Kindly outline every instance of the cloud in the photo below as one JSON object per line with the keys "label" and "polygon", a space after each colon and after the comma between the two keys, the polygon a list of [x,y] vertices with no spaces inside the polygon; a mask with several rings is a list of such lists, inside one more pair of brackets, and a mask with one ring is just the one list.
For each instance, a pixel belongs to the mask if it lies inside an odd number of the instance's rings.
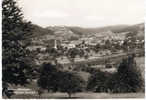
{"label": "cloud", "polygon": [[88,21],[100,21],[105,19],[103,17],[95,16],[85,16],[85,18],[84,19]]}
{"label": "cloud", "polygon": [[40,18],[54,18],[52,19],[59,18],[65,18],[70,16],[66,13],[62,11],[56,10],[48,10],[44,12],[35,12],[34,15],[35,17]]}
{"label": "cloud", "polygon": [[86,26],[93,27],[108,25],[123,24],[136,24],[142,22],[145,14],[144,11],[144,1],[146,0],[18,0],[19,2],[19,4],[23,11],[25,19],[28,20],[33,21],[31,22],[42,26],[57,25],[74,25],[86,27]]}

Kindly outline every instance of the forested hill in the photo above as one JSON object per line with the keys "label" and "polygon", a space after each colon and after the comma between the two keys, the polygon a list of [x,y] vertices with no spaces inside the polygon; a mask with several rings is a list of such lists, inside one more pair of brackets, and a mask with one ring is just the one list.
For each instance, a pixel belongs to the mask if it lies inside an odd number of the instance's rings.
{"label": "forested hill", "polygon": [[[141,24],[131,25],[118,25],[110,26],[95,28],[87,28],[77,27],[61,26],[50,26],[46,28],[43,28],[37,25],[33,25],[33,27],[32,31],[33,35],[30,37],[34,38],[33,37],[37,38],[47,35],[47,37],[53,37],[51,36],[64,39],[69,39],[69,40],[73,39],[77,39],[81,37],[82,36],[92,35],[91,34],[94,36],[96,33],[96,35],[102,33],[104,36],[104,32],[111,31],[111,32],[119,34],[123,32],[127,32],[136,33],[137,36],[140,37],[144,37],[144,23],[139,23]],[[135,35],[134,33],[133,35]]]}
{"label": "forested hill", "polygon": [[144,23],[139,23],[141,24],[131,25],[118,25],[110,26],[95,28],[88,28],[74,27],[69,27],[71,30],[77,34],[81,35],[82,34],[90,34],[88,33],[92,34],[91,33],[95,34],[93,33],[98,33],[106,31],[111,31],[115,33],[128,32],[133,32],[144,31]]}

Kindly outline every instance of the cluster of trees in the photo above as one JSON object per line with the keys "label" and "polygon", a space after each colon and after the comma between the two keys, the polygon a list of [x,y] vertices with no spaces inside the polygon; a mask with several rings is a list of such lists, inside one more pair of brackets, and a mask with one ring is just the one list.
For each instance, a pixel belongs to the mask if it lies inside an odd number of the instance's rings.
{"label": "cluster of trees", "polygon": [[68,93],[68,95],[70,98],[72,94],[78,92],[86,91],[99,92],[122,93],[137,92],[144,91],[144,80],[142,77],[141,72],[137,66],[133,55],[131,56],[126,57],[128,58],[123,59],[117,69],[117,72],[113,73],[104,72],[99,70],[99,69],[92,68],[85,66],[84,71],[90,73],[91,76],[89,78],[87,82],[79,75],[78,74],[77,75],[78,71],[63,71],[58,69],[57,67],[50,64],[45,64],[41,67],[40,74],[38,81],[38,85],[41,89],[55,92],[59,91],[60,92],[64,92]]}
{"label": "cluster of trees", "polygon": [[51,64],[50,63],[46,63],[45,65],[44,63],[40,70],[40,74],[39,78],[37,82],[39,87],[45,90],[56,92],[58,91],[63,92],[69,93],[68,94],[70,98],[72,94],[77,92],[81,92],[84,88],[85,86],[85,82],[82,77],[81,77],[76,73],[78,72],[62,71],[60,70]]}
{"label": "cluster of trees", "polygon": [[93,74],[92,75],[89,80],[89,82],[87,88],[87,89],[92,90],[96,92],[105,92],[120,93],[124,93],[144,91],[144,78],[143,80],[141,72],[140,70],[136,64],[136,60],[135,62],[134,57],[133,55],[127,58],[123,59],[119,66],[118,67],[117,72],[112,74],[113,73],[109,73],[105,72],[97,71]]}

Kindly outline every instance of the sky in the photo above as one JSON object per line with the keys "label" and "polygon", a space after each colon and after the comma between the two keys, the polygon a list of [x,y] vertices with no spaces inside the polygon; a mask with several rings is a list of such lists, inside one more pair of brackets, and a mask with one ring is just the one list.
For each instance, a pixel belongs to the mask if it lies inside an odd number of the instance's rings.
{"label": "sky", "polygon": [[144,15],[145,15],[144,11],[145,9],[144,4],[144,0],[18,0],[19,7],[21,7],[24,15],[24,18],[29,21],[30,21],[35,24],[39,25],[43,27],[52,26],[63,25],[68,26],[72,26],[91,27],[97,27],[111,25],[128,24],[132,25],[133,24],[137,24],[143,22],[144,22]]}

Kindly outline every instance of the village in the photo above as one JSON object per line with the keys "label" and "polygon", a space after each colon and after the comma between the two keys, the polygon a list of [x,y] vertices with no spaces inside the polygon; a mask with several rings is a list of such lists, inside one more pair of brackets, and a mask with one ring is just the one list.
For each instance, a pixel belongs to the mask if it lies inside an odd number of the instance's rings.
{"label": "village", "polygon": [[1,59],[2,67],[2,84],[1,95],[3,99],[102,99],[109,98],[107,99],[120,98],[144,98],[145,96],[145,43],[145,24],[142,19],[143,15],[141,12],[143,2],[135,0],[114,0],[93,0],[91,3],[91,0],[21,0],[2,0],[2,55]]}
{"label": "village", "polygon": [[[132,37],[129,36],[128,38],[126,35],[131,32],[115,33],[108,31],[103,33],[102,33],[101,32],[99,36],[98,33],[94,35],[84,36],[80,38],[77,40],[70,40],[64,39],[64,40],[58,37],[59,38],[57,38],[53,36],[51,38],[50,34],[48,38],[46,35],[38,39],[39,38],[33,38],[32,41],[31,45],[27,48],[32,52],[39,52],[37,58],[38,60],[39,58],[39,62],[36,61],[37,64],[40,64],[46,61],[48,62],[50,57],[51,56],[47,53],[52,53],[48,51],[48,47],[49,49],[51,48],[55,50],[59,53],[63,53],[61,55],[57,57],[57,61],[61,64],[70,63],[69,59],[67,58],[66,53],[71,49],[75,49],[75,52],[77,52],[77,54],[74,59],[76,61],[81,61],[99,58],[101,57],[122,54],[131,50],[132,50],[134,46],[134,49],[142,49],[144,44],[144,40],[142,39],[140,40],[136,38],[136,39]],[[108,34],[106,36],[101,34]],[[125,49],[126,47],[126,51]]]}

